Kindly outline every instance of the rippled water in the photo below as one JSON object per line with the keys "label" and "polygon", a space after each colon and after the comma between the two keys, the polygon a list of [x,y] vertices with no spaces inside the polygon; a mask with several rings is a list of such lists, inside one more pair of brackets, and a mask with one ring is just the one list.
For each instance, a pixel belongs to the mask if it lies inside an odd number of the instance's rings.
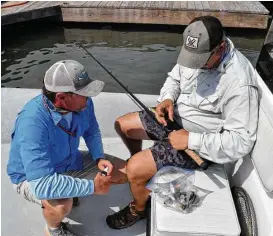
{"label": "rippled water", "polygon": [[[39,24],[27,23],[7,28],[2,30],[1,68],[2,82],[2,87],[41,88],[43,76],[48,67],[57,61],[65,59],[71,59],[78,60],[88,69],[89,75],[95,79],[105,80],[106,84],[104,91],[109,92],[123,92],[122,88],[91,58],[87,55],[85,51],[75,43],[80,42],[107,68],[134,93],[154,94],[158,94],[160,89],[166,78],[167,74],[175,64],[181,47],[183,27],[133,25],[74,24],[68,24],[42,23]],[[265,31],[260,31],[228,30],[227,34],[233,41],[236,47],[241,50],[250,61],[255,65],[265,37]]]}

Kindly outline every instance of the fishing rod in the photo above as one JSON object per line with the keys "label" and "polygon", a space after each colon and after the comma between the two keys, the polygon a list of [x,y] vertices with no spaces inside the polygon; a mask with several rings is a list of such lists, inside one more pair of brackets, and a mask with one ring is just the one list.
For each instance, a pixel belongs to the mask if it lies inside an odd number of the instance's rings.
{"label": "fishing rod", "polygon": [[[78,44],[82,49],[86,51],[87,54],[93,58],[110,76],[127,92],[147,113],[158,125],[164,129],[166,128],[160,123],[159,122],[154,115],[154,113],[143,104],[134,94],[129,91],[127,87],[122,84],[113,74],[96,59],[82,44],[78,42]],[[206,162],[198,155],[193,151],[188,149],[183,150],[198,164],[201,169],[206,170],[208,167],[209,166],[207,162]]]}

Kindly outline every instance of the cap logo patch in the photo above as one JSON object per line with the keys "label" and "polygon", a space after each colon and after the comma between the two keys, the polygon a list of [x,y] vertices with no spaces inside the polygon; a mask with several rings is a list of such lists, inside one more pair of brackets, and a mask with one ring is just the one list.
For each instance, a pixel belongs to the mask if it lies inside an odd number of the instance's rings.
{"label": "cap logo patch", "polygon": [[77,71],[75,79],[73,80],[76,91],[81,89],[88,85],[91,81],[91,79],[90,79],[86,70],[78,72]]}
{"label": "cap logo patch", "polygon": [[199,38],[195,37],[187,36],[186,42],[186,46],[191,48],[196,49],[198,48],[198,44]]}
{"label": "cap logo patch", "polygon": [[85,70],[83,71],[78,73],[77,76],[78,80],[83,80],[88,79],[88,75],[86,71]]}

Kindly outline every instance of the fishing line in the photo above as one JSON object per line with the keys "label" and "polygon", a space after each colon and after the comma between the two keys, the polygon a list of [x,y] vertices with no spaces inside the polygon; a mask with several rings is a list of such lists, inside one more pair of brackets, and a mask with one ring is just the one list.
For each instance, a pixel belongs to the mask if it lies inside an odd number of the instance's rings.
{"label": "fishing line", "polygon": [[[157,124],[165,130],[167,129],[163,126],[163,128],[162,125],[154,116],[154,113],[149,109],[133,94],[129,91],[127,87],[122,84],[113,74],[96,59],[81,43],[77,42],[78,45],[90,56],[116,81],[127,93],[127,94],[131,96],[131,98],[135,103],[137,102],[139,106],[145,110],[145,111]],[[184,150],[198,165],[204,170],[208,168],[208,163],[206,162],[192,150],[187,149],[185,150]]]}

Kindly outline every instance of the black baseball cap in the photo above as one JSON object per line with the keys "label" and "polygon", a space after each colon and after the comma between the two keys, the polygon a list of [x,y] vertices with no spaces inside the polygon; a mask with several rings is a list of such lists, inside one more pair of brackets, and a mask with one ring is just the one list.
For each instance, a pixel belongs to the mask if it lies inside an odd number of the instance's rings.
{"label": "black baseball cap", "polygon": [[188,25],[184,31],[183,36],[183,45],[181,51],[177,60],[177,63],[183,66],[194,69],[198,69],[203,67],[206,63],[210,56],[213,49],[219,45],[222,41],[224,37],[224,32],[223,27],[220,21],[216,17],[210,16],[202,16],[196,18]]}

